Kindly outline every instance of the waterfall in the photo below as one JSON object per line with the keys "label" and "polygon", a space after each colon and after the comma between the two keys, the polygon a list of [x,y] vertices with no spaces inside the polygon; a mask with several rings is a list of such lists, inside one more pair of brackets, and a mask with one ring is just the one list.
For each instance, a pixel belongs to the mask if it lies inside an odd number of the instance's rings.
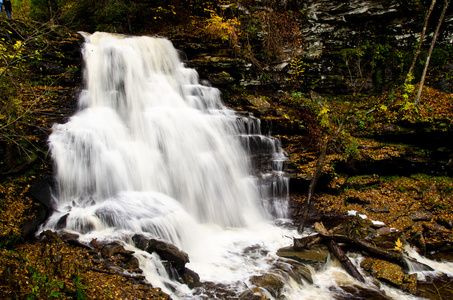
{"label": "waterfall", "polygon": [[[81,242],[89,243],[93,238],[103,242],[120,241],[127,250],[133,251],[148,282],[169,294],[174,299],[211,299],[202,291],[192,291],[185,285],[173,280],[157,254],[140,250],[134,243],[134,236],[140,235],[173,244],[188,254],[190,261],[187,266],[198,274],[203,282],[210,282],[236,294],[252,290],[251,276],[270,274],[282,281],[281,295],[289,300],[347,298],[352,296],[340,286],[384,291],[392,299],[416,299],[416,297],[386,286],[379,288],[369,276],[364,275],[366,283],[357,282],[342,269],[337,261],[330,258],[320,271],[307,267],[315,284],[310,284],[293,270],[297,268],[276,256],[277,249],[291,244],[297,230],[287,220],[289,191],[287,178],[284,172],[286,156],[278,140],[271,136],[268,124],[250,115],[241,115],[223,105],[219,90],[201,82],[196,71],[185,67],[172,43],[165,38],[131,37],[97,32],[91,35],[84,33],[85,41],[82,51],[85,63],[83,89],[80,93],[77,112],[64,124],[55,124],[49,139],[50,152],[53,161],[57,186],[54,195],[56,209],[42,229],[60,230],[77,233]],[[453,274],[452,265],[439,265],[427,260],[425,263],[437,269],[445,268],[447,274]],[[255,287],[261,294],[273,300],[269,291]],[[361,255],[351,258],[355,265],[359,266]]]}
{"label": "waterfall", "polygon": [[[242,260],[221,265],[221,261],[248,246],[263,243],[262,237],[276,235],[282,246],[282,231],[271,225],[269,221],[287,216],[288,180],[282,171],[286,157],[277,140],[264,131],[263,123],[251,116],[241,116],[222,104],[219,90],[200,82],[196,71],[185,67],[171,42],[165,38],[131,37],[97,32],[91,35],[83,33],[85,41],[82,51],[85,64],[84,75],[84,89],[80,92],[77,112],[64,124],[55,124],[49,138],[50,152],[54,165],[57,187],[55,193],[56,211],[45,225],[45,229],[74,231],[83,239],[120,240],[128,244],[135,233],[169,242],[189,253],[192,265],[201,276],[217,276],[221,273],[211,271],[211,264],[218,265],[218,270],[238,268],[234,276],[224,272],[223,277],[231,276],[232,281],[242,280],[239,270],[245,266]],[[254,261],[252,269],[256,272],[261,266]]]}

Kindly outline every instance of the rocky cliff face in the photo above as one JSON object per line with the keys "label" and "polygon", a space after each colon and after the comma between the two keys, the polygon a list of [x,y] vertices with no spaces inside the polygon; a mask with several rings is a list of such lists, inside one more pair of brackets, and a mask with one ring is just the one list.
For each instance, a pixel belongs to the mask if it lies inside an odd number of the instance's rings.
{"label": "rocky cliff face", "polygon": [[[380,92],[390,87],[398,80],[402,80],[409,68],[417,42],[420,37],[424,20],[424,12],[408,5],[404,5],[402,1],[382,0],[360,1],[356,0],[343,1],[309,0],[297,5],[302,18],[298,21],[305,44],[300,48],[285,49],[286,57],[267,66],[253,75],[250,62],[233,58],[226,66],[224,57],[229,53],[215,50],[206,55],[206,44],[203,50],[197,52],[187,48],[182,50],[188,50],[189,66],[196,67],[202,77],[209,78],[207,74],[218,74],[213,80],[214,84],[223,85],[236,84],[262,86],[272,83],[274,87],[283,88],[288,87],[288,80],[303,91],[315,90],[326,93],[348,93],[368,79],[363,91]],[[445,18],[430,65],[448,73],[448,59],[450,55],[447,49],[453,39],[453,13]],[[431,17],[431,22],[425,38],[425,54],[429,47],[442,5],[438,3]],[[444,80],[437,87],[450,91],[450,83]],[[416,70],[416,82],[423,65],[419,64]],[[219,44],[222,49],[228,46]],[[368,77],[374,69],[373,76]],[[423,52],[421,58],[425,57]]]}

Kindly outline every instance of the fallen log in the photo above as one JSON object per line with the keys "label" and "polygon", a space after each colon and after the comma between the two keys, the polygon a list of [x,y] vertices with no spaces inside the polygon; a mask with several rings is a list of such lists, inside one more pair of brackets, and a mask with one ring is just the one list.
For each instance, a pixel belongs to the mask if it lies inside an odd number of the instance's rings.
{"label": "fallen log", "polygon": [[363,277],[357,269],[352,263],[344,252],[333,239],[331,239],[328,231],[327,231],[322,223],[315,223],[314,225],[315,229],[322,237],[323,242],[326,244],[332,254],[339,260],[343,267],[347,272],[349,274],[356,279],[361,282],[365,282]]}
{"label": "fallen log", "polygon": [[409,263],[415,264],[420,269],[426,271],[433,271],[433,269],[427,265],[422,263],[399,252],[389,251],[378,248],[370,243],[366,242],[358,237],[352,237],[340,235],[328,235],[328,237],[338,242],[351,244],[360,250],[362,250],[370,254],[386,260],[397,264],[401,266],[405,271],[409,271]]}
{"label": "fallen log", "polygon": [[[309,249],[314,245],[320,243],[322,240],[322,236],[318,234],[319,235],[313,235],[304,237],[299,239],[293,238],[293,250]],[[329,230],[328,233],[330,235],[342,228],[342,224],[337,226]]]}
{"label": "fallen log", "polygon": [[366,252],[374,257],[383,259],[401,266],[405,271],[409,271],[409,264],[416,265],[418,270],[429,271],[434,271],[431,267],[405,255],[402,253],[392,251],[384,250],[373,245],[356,236],[352,237],[343,235],[334,234],[330,233],[338,229],[337,227],[325,233],[319,226],[315,224],[315,228],[319,234],[299,239],[294,239],[293,243],[293,247],[295,250],[302,249],[308,249],[313,245],[326,240],[324,239],[330,239],[338,243],[345,243],[353,246],[358,250]]}

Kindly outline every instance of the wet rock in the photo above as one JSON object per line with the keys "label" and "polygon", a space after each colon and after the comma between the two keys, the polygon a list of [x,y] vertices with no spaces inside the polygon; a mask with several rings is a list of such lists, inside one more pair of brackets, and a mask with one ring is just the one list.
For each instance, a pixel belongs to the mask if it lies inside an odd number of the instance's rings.
{"label": "wet rock", "polygon": [[78,241],[79,235],[75,233],[65,232],[61,232],[59,235],[62,240],[67,242],[74,241]]}
{"label": "wet rock", "polygon": [[132,238],[132,240],[136,247],[142,250],[144,250],[147,248],[149,241],[145,236],[139,234],[135,234]]}
{"label": "wet rock", "polygon": [[98,239],[94,239],[90,241],[89,245],[93,248],[99,250],[101,250],[103,246],[103,245],[100,244],[97,240]]}
{"label": "wet rock", "polygon": [[438,224],[443,226],[447,228],[448,229],[452,229],[453,227],[453,220],[441,217],[440,217],[436,219],[436,221]]}
{"label": "wet rock", "polygon": [[121,242],[116,242],[116,241],[104,244],[98,242],[95,238],[89,243],[93,250],[91,251],[93,256],[92,260],[93,264],[100,265],[108,268],[112,273],[114,270],[111,268],[116,268],[114,274],[115,273],[122,274],[127,273],[126,271],[134,273],[140,273],[142,272],[139,267],[139,263],[138,259],[134,255],[134,251],[126,250]]}
{"label": "wet rock", "polygon": [[307,266],[300,264],[296,266],[296,269],[299,275],[306,281],[311,284],[313,284],[312,272],[311,271]]}
{"label": "wet rock", "polygon": [[37,210],[32,216],[31,220],[24,224],[21,234],[23,238],[27,239],[32,237],[36,232],[41,224],[44,223],[53,211],[53,202],[52,198],[51,191],[55,184],[53,177],[47,175],[47,177],[36,180],[32,182],[30,189],[28,193],[31,198],[38,204]]}
{"label": "wet rock", "polygon": [[[335,300],[349,300],[353,297],[350,296],[353,295],[355,300],[356,299],[362,299],[385,300],[389,300],[393,299],[385,295],[385,293],[379,290],[374,289],[370,289],[356,285],[350,285],[346,286],[338,286],[347,293],[346,294],[345,296],[340,295],[339,297],[335,297]],[[375,280],[376,281],[377,281],[376,285],[379,286],[379,281]]]}
{"label": "wet rock", "polygon": [[416,211],[410,213],[409,216],[412,221],[428,221],[432,220],[433,216],[433,214],[426,211]]}
{"label": "wet rock", "polygon": [[127,263],[127,267],[126,268],[130,270],[135,270],[139,269],[140,266],[139,261],[136,257],[129,257],[131,258],[126,258],[123,260],[126,265]]}
{"label": "wet rock", "polygon": [[410,238],[409,241],[419,248],[424,254],[426,251],[426,242],[423,233],[420,231],[418,230],[412,233]]}
{"label": "wet rock", "polygon": [[50,212],[53,210],[54,203],[53,203],[51,191],[55,185],[55,182],[52,176],[47,176],[47,177],[33,181],[30,188],[29,193],[32,198],[40,203]]}
{"label": "wet rock", "polygon": [[[451,299],[453,294],[453,289],[452,282],[450,277],[444,274],[438,274],[434,277],[427,277],[426,280],[422,281],[418,283],[418,292],[417,296],[423,299]],[[437,288],[441,286],[443,288]]]}
{"label": "wet rock", "polygon": [[374,277],[378,279],[388,283],[410,293],[415,294],[417,291],[417,275],[413,274],[409,275],[404,273],[402,268],[395,264],[382,260],[367,257],[361,262],[361,267],[370,273]]}
{"label": "wet rock", "polygon": [[169,243],[154,239],[147,239],[144,235],[137,234],[132,237],[132,240],[137,248],[151,253],[155,252],[162,259],[167,271],[172,279],[177,280],[188,285],[189,287],[193,288],[200,285],[200,279],[197,273],[185,267],[186,263],[190,262],[188,254]]}
{"label": "wet rock", "polygon": [[121,243],[117,242],[112,242],[103,246],[101,250],[101,253],[103,257],[111,257],[117,254],[120,254],[126,256],[130,256],[135,252],[125,250],[123,245]]}
{"label": "wet rock", "polygon": [[216,73],[214,73],[210,74],[208,78],[211,83],[217,86],[218,85],[226,85],[236,80],[228,73],[224,71]]}
{"label": "wet rock", "polygon": [[422,224],[425,229],[424,234],[426,245],[426,250],[432,250],[442,252],[447,252],[453,250],[453,233],[449,230],[445,229],[445,227],[439,225],[433,224]]}
{"label": "wet rock", "polygon": [[298,262],[294,260],[284,260],[284,263],[280,264],[280,267],[277,263],[277,265],[281,271],[280,273],[285,274],[286,274],[300,284],[303,284],[303,282],[308,282],[309,284],[313,284],[312,271],[312,269],[308,266],[304,264]]}
{"label": "wet rock", "polygon": [[247,99],[246,97],[246,102],[250,105],[251,105],[262,115],[264,115],[268,113],[271,107],[270,103],[268,102],[264,99],[260,97],[248,97]]}
{"label": "wet rock", "polygon": [[262,295],[261,291],[255,292],[252,290],[246,290],[246,291],[240,294],[238,299],[241,300],[261,300],[265,299],[263,293]]}
{"label": "wet rock", "polygon": [[69,215],[69,213],[66,214],[61,217],[60,218],[57,223],[56,228],[57,229],[62,229],[66,227],[67,219],[67,218]]}
{"label": "wet rock", "polygon": [[286,247],[278,250],[277,255],[281,257],[295,260],[303,263],[316,264],[324,264],[326,261],[329,253],[327,249],[317,248],[313,247],[312,249],[295,250],[291,247]]}
{"label": "wet rock", "polygon": [[92,248],[88,245],[79,241],[79,235],[75,233],[65,232],[67,231],[61,231],[63,232],[59,232],[58,234],[62,241],[75,246],[87,249],[91,249]]}
{"label": "wet rock", "polygon": [[253,284],[259,287],[263,288],[271,294],[274,298],[278,298],[281,294],[281,292],[284,286],[284,283],[281,277],[276,274],[263,274],[265,275],[253,276],[252,276],[250,280],[252,284]]}
{"label": "wet rock", "polygon": [[59,242],[63,241],[61,239],[56,232],[49,230],[45,230],[39,235],[44,239],[50,241],[55,241]]}
{"label": "wet rock", "polygon": [[179,271],[184,270],[185,264],[189,262],[189,258],[188,254],[182,251],[172,244],[154,239],[150,239],[146,251],[150,253],[156,252],[163,260],[167,260],[172,264],[175,269]]}
{"label": "wet rock", "polygon": [[198,274],[192,270],[187,268],[185,268],[184,273],[182,276],[183,281],[182,282],[188,285],[188,287],[192,289],[196,287],[200,286],[200,278]]}
{"label": "wet rock", "polygon": [[388,227],[382,227],[376,230],[376,234],[382,236],[390,235],[392,232],[390,228]]}
{"label": "wet rock", "polygon": [[162,260],[165,267],[170,277],[174,280],[187,284],[190,288],[194,288],[200,286],[200,279],[197,273],[185,267],[186,263],[190,262],[188,254],[182,251],[172,244],[166,242],[153,239],[148,239],[142,235],[134,235],[132,239],[137,248],[141,249],[150,253],[157,253]]}

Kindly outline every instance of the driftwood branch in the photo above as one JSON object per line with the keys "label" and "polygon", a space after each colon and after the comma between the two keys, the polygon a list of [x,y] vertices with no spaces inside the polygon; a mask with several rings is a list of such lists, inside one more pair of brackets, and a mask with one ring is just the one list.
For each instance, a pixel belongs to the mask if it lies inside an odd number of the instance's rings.
{"label": "driftwood branch", "polygon": [[403,253],[399,252],[390,251],[381,249],[363,240],[358,237],[351,237],[340,235],[331,235],[328,237],[338,242],[351,244],[357,248],[377,257],[397,264],[404,268],[406,271],[408,268],[408,264],[411,263],[416,264],[420,267],[427,271],[432,271],[432,268],[409,257],[405,256]]}
{"label": "driftwood branch", "polygon": [[[295,237],[293,240],[293,249],[295,250],[308,249],[312,247],[312,246],[321,242],[323,237],[321,235],[317,234],[318,235],[312,235],[297,239]],[[331,234],[335,233],[337,231],[342,228],[342,224],[337,226],[329,230],[328,233]]]}
{"label": "driftwood branch", "polygon": [[315,223],[315,229],[318,233],[318,234],[297,239],[294,239],[293,247],[295,250],[308,249],[314,245],[321,242],[326,244],[332,254],[338,259],[349,274],[358,280],[363,282],[363,278],[337,243],[344,243],[354,247],[358,250],[366,252],[371,256],[391,262],[401,266],[406,272],[409,268],[409,264],[414,265],[419,269],[426,271],[434,271],[431,267],[405,255],[401,252],[397,252],[389,250],[385,250],[377,247],[372,244],[365,241],[357,236],[349,236],[334,234],[333,233],[341,228],[341,225],[327,231],[322,223]]}
{"label": "driftwood branch", "polygon": [[344,252],[334,240],[330,238],[331,236],[325,228],[322,223],[315,223],[315,229],[323,238],[324,243],[326,244],[330,251],[340,262],[344,268],[350,275],[356,279],[361,282],[365,282],[363,277]]}

